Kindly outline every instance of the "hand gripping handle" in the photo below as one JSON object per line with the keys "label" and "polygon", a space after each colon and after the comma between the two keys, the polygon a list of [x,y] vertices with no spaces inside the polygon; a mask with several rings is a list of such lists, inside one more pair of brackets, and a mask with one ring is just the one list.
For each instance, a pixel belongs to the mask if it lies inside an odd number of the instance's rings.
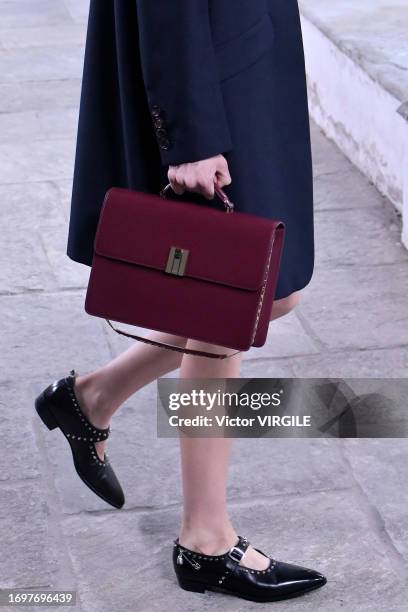
{"label": "hand gripping handle", "polygon": [[[214,188],[215,193],[221,201],[225,208],[228,213],[234,211],[234,205],[228,197],[226,193],[215,183]],[[161,197],[166,198],[167,193],[173,188],[168,184],[161,190],[160,195]]]}

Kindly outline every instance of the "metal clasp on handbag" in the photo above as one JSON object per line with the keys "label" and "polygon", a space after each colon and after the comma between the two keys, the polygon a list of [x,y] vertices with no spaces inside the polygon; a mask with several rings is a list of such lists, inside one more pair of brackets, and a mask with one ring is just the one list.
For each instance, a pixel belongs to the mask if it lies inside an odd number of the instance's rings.
{"label": "metal clasp on handbag", "polygon": [[178,247],[172,246],[170,250],[165,272],[171,274],[179,276],[183,276],[187,262],[189,253],[188,249],[183,249]]}
{"label": "metal clasp on handbag", "polygon": [[[183,276],[186,266],[189,254],[189,250],[174,246],[173,245],[170,250],[165,270],[166,273],[172,274],[178,276]],[[216,184],[214,186],[215,195],[219,197],[224,206],[227,213],[230,213],[234,211],[234,204],[229,199],[225,192]],[[168,192],[172,189],[170,184],[168,184],[160,191],[160,196],[165,199]]]}

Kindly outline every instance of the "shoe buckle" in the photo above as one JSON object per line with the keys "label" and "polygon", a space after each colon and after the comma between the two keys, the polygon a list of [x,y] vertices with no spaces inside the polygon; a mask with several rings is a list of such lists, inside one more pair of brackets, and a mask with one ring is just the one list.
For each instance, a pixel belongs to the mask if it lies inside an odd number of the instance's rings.
{"label": "shoe buckle", "polygon": [[228,554],[233,560],[239,563],[244,555],[243,551],[239,548],[235,546],[234,546],[229,550]]}

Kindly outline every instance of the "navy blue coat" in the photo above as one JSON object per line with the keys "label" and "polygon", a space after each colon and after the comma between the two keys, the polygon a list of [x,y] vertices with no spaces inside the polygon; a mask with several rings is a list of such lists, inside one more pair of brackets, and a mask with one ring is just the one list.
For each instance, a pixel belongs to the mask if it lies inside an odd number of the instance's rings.
{"label": "navy blue coat", "polygon": [[[276,297],[281,298],[305,286],[311,278],[314,261],[312,170],[303,48],[297,0],[92,0],[88,23],[67,250],[71,259],[88,265],[92,263],[94,237],[104,194],[112,185],[157,193],[166,181],[168,165],[204,159],[217,154],[224,154],[229,164],[233,183],[225,189],[238,210],[285,221],[287,232]],[[188,197],[200,202],[201,195]]]}

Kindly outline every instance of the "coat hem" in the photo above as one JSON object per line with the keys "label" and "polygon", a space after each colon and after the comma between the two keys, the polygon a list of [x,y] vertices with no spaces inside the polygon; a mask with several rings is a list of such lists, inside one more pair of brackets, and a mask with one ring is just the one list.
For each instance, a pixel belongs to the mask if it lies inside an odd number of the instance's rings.
{"label": "coat hem", "polygon": [[92,260],[89,260],[89,258],[84,259],[84,258],[71,254],[68,252],[66,252],[66,256],[73,261],[87,266],[90,267],[92,266]]}

